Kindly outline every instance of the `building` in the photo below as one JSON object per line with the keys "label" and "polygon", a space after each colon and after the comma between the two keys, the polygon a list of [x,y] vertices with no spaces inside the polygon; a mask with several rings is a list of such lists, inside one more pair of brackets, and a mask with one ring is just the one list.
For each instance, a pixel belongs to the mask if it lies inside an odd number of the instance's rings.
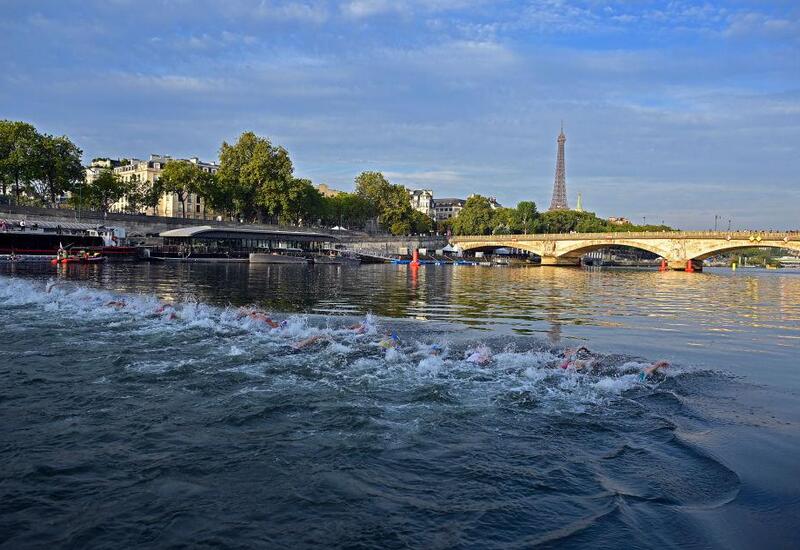
{"label": "building", "polygon": [[467,200],[455,198],[444,198],[440,199],[433,199],[433,205],[434,209],[435,221],[443,221],[457,216],[463,208]]}
{"label": "building", "polygon": [[114,169],[122,164],[122,161],[108,158],[97,158],[92,160],[91,164],[85,168],[85,182],[88,184],[92,183],[100,174],[104,170]]}
{"label": "building", "polygon": [[424,214],[432,219],[436,219],[436,213],[434,205],[433,193],[432,190],[424,189],[420,189],[416,190],[409,190],[410,201],[412,208]]}
{"label": "building", "polygon": [[566,184],[565,155],[565,147],[566,137],[563,131],[563,122],[562,124],[561,131],[557,139],[558,146],[557,151],[557,159],[552,199],[549,209],[550,211],[559,210],[568,210],[569,208],[567,201]]}
{"label": "building", "polygon": [[331,188],[326,184],[319,184],[317,187],[318,192],[323,196],[328,198],[337,196],[345,192],[337,190]]}
{"label": "building", "polygon": [[[119,166],[113,167],[113,171],[125,182],[144,187],[151,187],[158,179],[165,165],[174,160],[181,160],[191,162],[207,173],[216,174],[219,168],[218,164],[204,162],[195,157],[188,159],[174,159],[170,156],[151,154],[149,160],[131,159],[127,162],[123,161]],[[130,204],[127,196],[111,205],[110,212],[120,212],[143,211],[148,215],[171,217],[184,217],[183,208],[176,193],[164,193],[155,207],[137,208]],[[190,193],[185,199],[185,217],[193,219],[211,219],[214,215],[210,209],[206,209],[205,201],[195,193]]]}
{"label": "building", "polygon": [[615,225],[626,225],[631,224],[630,220],[624,217],[608,217],[608,222]]}

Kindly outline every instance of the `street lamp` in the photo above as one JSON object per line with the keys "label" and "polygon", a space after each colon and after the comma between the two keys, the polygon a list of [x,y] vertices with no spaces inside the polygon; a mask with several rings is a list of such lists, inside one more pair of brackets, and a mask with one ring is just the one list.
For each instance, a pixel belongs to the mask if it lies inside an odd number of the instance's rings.
{"label": "street lamp", "polygon": [[731,230],[731,219],[728,219],[728,232],[732,231]]}
{"label": "street lamp", "polygon": [[718,221],[720,217],[720,216],[715,214],[714,229],[714,231],[717,231],[718,225]]}
{"label": "street lamp", "polygon": [[643,225],[647,226],[646,225],[646,216],[643,216]]}

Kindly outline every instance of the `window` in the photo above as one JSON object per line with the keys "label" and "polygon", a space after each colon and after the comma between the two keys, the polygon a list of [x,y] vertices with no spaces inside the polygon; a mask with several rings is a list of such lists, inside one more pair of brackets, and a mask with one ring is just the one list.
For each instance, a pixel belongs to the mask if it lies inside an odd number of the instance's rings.
{"label": "window", "polygon": [[200,204],[197,204],[196,207],[196,213],[200,213],[201,209],[201,208]]}

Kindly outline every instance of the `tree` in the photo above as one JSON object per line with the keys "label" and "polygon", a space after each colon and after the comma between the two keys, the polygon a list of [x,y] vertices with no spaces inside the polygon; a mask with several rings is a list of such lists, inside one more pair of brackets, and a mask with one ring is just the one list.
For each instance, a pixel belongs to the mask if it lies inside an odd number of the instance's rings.
{"label": "tree", "polygon": [[308,179],[292,178],[283,192],[280,197],[279,219],[281,223],[299,225],[306,223],[310,220],[318,219],[322,213],[323,204],[322,196]]}
{"label": "tree", "polygon": [[411,207],[408,190],[404,186],[391,184],[380,172],[363,172],[355,178],[356,188],[356,194],[372,204],[380,225],[385,229],[395,235],[409,234],[415,231],[417,227],[428,227],[421,219],[415,216],[415,210]]}
{"label": "tree", "polygon": [[100,211],[105,215],[113,203],[118,201],[125,195],[127,188],[126,184],[122,182],[118,175],[110,169],[105,169],[90,183],[84,185],[78,198],[73,197],[72,201]]}
{"label": "tree", "polygon": [[322,198],[322,211],[321,215],[323,224],[331,226],[344,226],[350,228],[363,228],[368,220],[375,216],[373,204],[366,198],[360,195],[353,193],[340,193],[334,196]]}
{"label": "tree", "polygon": [[355,179],[356,187],[355,193],[371,202],[379,211],[384,204],[390,191],[391,185],[381,172],[368,171],[360,173]]}
{"label": "tree", "polygon": [[457,235],[486,235],[491,233],[496,225],[495,222],[495,214],[488,199],[480,195],[474,195],[468,198],[463,208],[453,220],[452,225],[453,232]]}
{"label": "tree", "polygon": [[33,179],[35,175],[37,142],[39,135],[34,127],[27,123],[16,121],[0,120],[0,182],[3,194],[6,194],[8,185],[13,185],[14,193],[17,201],[19,201],[21,193]]}
{"label": "tree", "polygon": [[182,210],[182,217],[186,218],[186,209],[185,204],[186,200],[191,193],[199,194],[207,188],[205,181],[209,175],[194,163],[182,160],[168,162],[162,170],[158,183],[160,194],[166,193],[175,194],[181,204]]}
{"label": "tree", "polygon": [[48,135],[39,135],[36,141],[33,163],[33,177],[26,189],[30,194],[49,206],[56,206],[57,198],[67,192],[74,190],[77,184],[83,181],[85,177],[85,171],[81,162],[82,151],[65,136],[56,137]]}
{"label": "tree", "polygon": [[280,216],[283,203],[280,196],[286,190],[292,179],[293,166],[287,151],[282,147],[274,147],[269,140],[258,136],[251,132],[244,132],[239,138],[236,144],[230,145],[223,141],[220,152],[220,168],[217,175],[217,180],[221,189],[216,195],[228,201],[231,209],[245,218],[262,220],[265,212]]}
{"label": "tree", "polygon": [[531,201],[522,201],[517,204],[514,217],[514,225],[524,234],[533,233],[537,232],[539,215],[535,202]]}

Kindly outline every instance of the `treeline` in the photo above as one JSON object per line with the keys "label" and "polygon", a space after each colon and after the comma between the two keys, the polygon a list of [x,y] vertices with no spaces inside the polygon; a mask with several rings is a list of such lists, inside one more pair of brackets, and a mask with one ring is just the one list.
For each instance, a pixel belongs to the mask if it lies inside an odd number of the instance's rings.
{"label": "treeline", "polygon": [[478,195],[473,195],[468,199],[458,216],[441,223],[455,235],[473,235],[539,233],[562,233],[577,232],[584,233],[607,232],[666,231],[673,229],[663,225],[655,225],[613,224],[607,220],[597,217],[593,212],[582,212],[571,210],[559,210],[539,213],[535,203],[530,201],[522,201],[514,208],[493,208],[488,198]]}
{"label": "treeline", "polygon": [[105,212],[122,199],[124,212],[137,213],[156,206],[165,194],[174,194],[182,206],[182,213],[185,218],[187,198],[193,194],[203,199],[206,207],[218,215],[247,222],[275,222],[294,225],[310,225],[341,226],[352,229],[363,229],[375,219],[383,230],[396,234],[425,233],[434,229],[432,220],[411,208],[408,191],[405,187],[391,184],[380,172],[364,172],[355,178],[356,191],[329,197],[322,196],[310,180],[296,177],[292,161],[287,150],[252,132],[244,132],[233,145],[223,141],[220,149],[218,173],[212,175],[190,161],[176,160],[166,163],[155,183],[130,177],[123,178],[111,168],[103,169],[92,181],[86,182],[81,159],[82,151],[67,138],[42,135],[29,123],[3,120],[0,124],[0,189],[3,195],[12,194],[17,203],[55,207],[63,196],[69,196],[70,205]]}

